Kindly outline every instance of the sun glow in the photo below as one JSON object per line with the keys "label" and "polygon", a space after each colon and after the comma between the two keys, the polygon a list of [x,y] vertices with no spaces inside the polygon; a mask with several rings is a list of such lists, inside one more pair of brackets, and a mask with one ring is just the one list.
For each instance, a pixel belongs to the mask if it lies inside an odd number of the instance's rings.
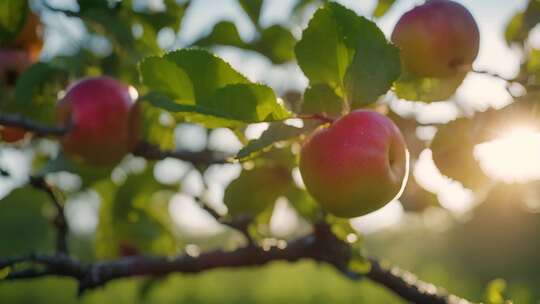
{"label": "sun glow", "polygon": [[540,133],[536,130],[530,127],[517,127],[505,133],[498,139],[475,146],[475,155],[483,169],[488,175],[498,180],[510,183],[515,182],[525,182],[540,179]]}

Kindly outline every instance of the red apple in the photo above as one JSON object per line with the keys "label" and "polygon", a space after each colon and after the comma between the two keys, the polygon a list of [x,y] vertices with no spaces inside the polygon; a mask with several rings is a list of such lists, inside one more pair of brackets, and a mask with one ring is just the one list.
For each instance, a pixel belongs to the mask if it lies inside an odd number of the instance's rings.
{"label": "red apple", "polygon": [[300,170],[308,192],[312,195],[325,210],[337,216],[349,218],[365,215],[382,207],[397,197],[406,181],[408,172],[408,153],[404,139],[400,131],[394,123],[387,117],[374,111],[364,110],[357,110],[346,115],[336,121],[332,125],[317,130],[303,145],[300,156]]}
{"label": "red apple", "polygon": [[71,125],[72,129],[62,140],[62,146],[64,151],[73,158],[94,165],[113,165],[119,161],[134,148],[139,138],[139,123],[140,117],[139,108],[130,95],[128,86],[110,77],[99,77],[95,78],[88,78],[81,80],[70,87],[65,96],[60,102],[57,109],[60,125]]}
{"label": "red apple", "polygon": [[8,143],[14,143],[19,141],[25,138],[27,131],[23,129],[15,127],[1,127],[0,132],[0,138],[4,141]]}
{"label": "red apple", "polygon": [[398,22],[392,34],[392,40],[401,50],[402,61],[407,71],[419,77],[449,77],[461,72],[470,70],[473,62],[478,55],[480,38],[478,26],[470,12],[461,4],[447,0],[430,0],[424,4],[416,7],[404,14]]}

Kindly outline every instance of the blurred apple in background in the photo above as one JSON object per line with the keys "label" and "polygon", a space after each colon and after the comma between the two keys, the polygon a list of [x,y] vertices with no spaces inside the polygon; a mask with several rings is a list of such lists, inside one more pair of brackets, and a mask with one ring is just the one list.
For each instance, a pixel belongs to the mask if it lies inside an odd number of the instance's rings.
{"label": "blurred apple in background", "polygon": [[71,131],[65,135],[61,142],[64,151],[73,158],[88,164],[105,166],[116,164],[135,147],[139,139],[139,108],[130,93],[130,87],[112,78],[104,76],[105,77],[88,78],[78,81],[69,88],[64,98],[59,102],[57,110],[59,123],[64,126],[71,126]]}

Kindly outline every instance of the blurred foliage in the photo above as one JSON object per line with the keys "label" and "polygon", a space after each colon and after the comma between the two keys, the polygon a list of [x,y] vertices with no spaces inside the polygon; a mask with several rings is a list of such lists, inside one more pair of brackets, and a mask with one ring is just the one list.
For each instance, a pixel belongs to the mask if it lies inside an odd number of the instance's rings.
{"label": "blurred foliage", "polygon": [[0,244],[0,252],[5,256],[19,254],[24,254],[34,250],[51,250],[53,239],[53,229],[49,221],[54,213],[52,205],[49,201],[49,197],[44,193],[29,187],[25,187],[14,190],[0,201],[0,234],[2,241]]}
{"label": "blurred foliage", "polygon": [[374,17],[381,17],[385,15],[391,8],[396,1],[397,0],[378,0],[377,2],[377,6],[376,6],[374,11],[373,14]]}
{"label": "blurred foliage", "polygon": [[168,202],[174,193],[174,187],[170,186],[166,188],[154,180],[152,166],[147,165],[144,171],[129,174],[120,186],[108,181],[100,182],[95,188],[100,195],[102,204],[100,208],[100,224],[96,233],[96,252],[98,257],[112,257],[117,256],[122,247],[128,243],[135,248],[139,254],[152,254],[171,255],[178,251],[176,247],[180,245],[175,239],[173,233],[173,224],[168,213]]}
{"label": "blurred foliage", "polygon": [[516,14],[510,21],[508,25],[505,33],[505,37],[508,44],[515,43],[523,45],[528,37],[529,33],[540,21],[540,3],[534,0],[530,0],[525,10]]}
{"label": "blurred foliage", "polygon": [[[287,188],[290,184],[290,172],[285,168],[281,166],[264,166],[242,171],[241,175],[230,184],[227,188],[223,199],[225,204],[228,208],[229,214],[233,217],[253,217],[268,208],[272,207],[277,198],[285,193]],[[250,192],[245,190],[250,188]]]}
{"label": "blurred foliage", "polygon": [[395,84],[395,93],[400,98],[416,101],[431,102],[448,100],[451,96],[452,97],[465,78],[468,73],[464,73],[449,77],[443,78],[419,78],[404,72]]}
{"label": "blurred foliage", "polygon": [[20,12],[26,12],[28,9],[28,5],[27,1],[9,0],[5,0],[0,3],[0,46],[4,47],[6,45],[12,40],[13,40],[23,26],[27,16],[26,14]]}
{"label": "blurred foliage", "polygon": [[476,144],[474,130],[473,121],[465,118],[461,118],[440,127],[437,132],[430,146],[433,153],[433,160],[441,172],[445,175],[461,182],[465,186],[473,189],[477,189],[489,181],[473,154],[473,151]]}

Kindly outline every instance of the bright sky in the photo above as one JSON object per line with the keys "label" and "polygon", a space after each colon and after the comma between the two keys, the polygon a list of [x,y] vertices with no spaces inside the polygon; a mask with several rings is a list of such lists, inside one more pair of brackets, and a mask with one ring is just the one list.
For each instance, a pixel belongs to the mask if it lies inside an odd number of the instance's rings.
{"label": "bright sky", "polygon": [[[503,35],[506,24],[514,14],[525,7],[527,0],[460,0],[474,16],[479,25],[481,34],[481,46],[479,56],[475,63],[475,68],[489,70],[510,77],[517,73],[519,66],[519,52],[508,48],[503,39]],[[233,20],[238,26],[241,36],[245,39],[251,39],[254,35],[254,30],[249,20],[241,11],[236,0],[195,0],[189,14],[185,17],[183,26],[176,45],[183,46],[194,40],[200,35],[210,31],[214,24],[223,19]],[[237,69],[253,80],[267,83],[280,91],[290,88],[303,89],[308,82],[294,63],[280,67],[274,67],[264,58],[228,48],[218,50],[220,55]],[[471,208],[473,199],[472,194],[457,183],[452,182],[440,175],[431,160],[430,151],[425,150],[415,170],[415,176],[422,185],[438,194],[443,206],[457,214],[465,212]],[[504,84],[497,80],[481,75],[470,75],[457,93],[457,100],[478,109],[491,105],[500,106],[508,103],[510,99],[505,89]],[[47,41],[45,47],[44,58],[48,58],[58,53],[69,52],[82,36],[80,25],[58,14],[49,13],[45,17],[47,28]],[[506,174],[524,166],[512,163],[508,155],[520,151],[540,151],[540,137],[533,134],[529,137],[524,137],[520,132],[520,148],[513,152],[511,145],[505,145],[504,153],[490,153],[489,151],[500,150],[500,145],[490,150],[488,146],[479,147],[477,155],[482,158],[482,165],[490,174],[509,176]],[[191,227],[200,231],[207,227],[208,233],[215,231],[216,227],[210,224],[211,220],[197,212],[193,211],[194,205],[186,196],[180,195],[173,200],[171,208],[176,220],[186,228]],[[353,222],[361,230],[370,232],[399,222],[403,211],[399,204],[392,203],[382,210]],[[276,23],[290,23],[288,12],[296,0],[266,0],[262,23],[266,26]],[[377,22],[388,37],[399,17],[406,11],[423,1],[399,0],[387,15]],[[220,178],[224,173],[218,170],[204,177],[213,188],[212,201],[219,207],[219,201],[223,191],[223,186],[238,174],[239,169],[229,168],[227,178]],[[375,6],[375,0],[342,0],[338,1],[361,15],[368,15]],[[455,117],[456,109],[451,105],[442,103],[430,106],[425,116],[428,120],[437,115],[449,118]],[[229,145],[229,150],[239,149],[239,143],[233,141],[226,131],[220,129],[214,137]],[[281,202],[275,211],[291,225],[299,222],[290,216],[290,211],[285,202]],[[189,133],[192,139],[203,132],[195,127],[185,127],[177,132],[179,144]],[[193,176],[184,184],[196,192],[202,176]],[[52,5],[73,8],[73,0],[48,0]],[[539,153],[521,156],[540,164]],[[533,172],[524,172],[529,176],[539,176],[540,168],[533,168]],[[299,38],[304,25],[294,28],[295,33]],[[178,169],[186,171],[186,164],[176,164]],[[159,0],[146,0],[152,2],[159,6]],[[168,163],[168,169],[173,168],[175,163]],[[73,211],[72,214],[85,214]],[[502,162],[505,166],[496,166]]]}

